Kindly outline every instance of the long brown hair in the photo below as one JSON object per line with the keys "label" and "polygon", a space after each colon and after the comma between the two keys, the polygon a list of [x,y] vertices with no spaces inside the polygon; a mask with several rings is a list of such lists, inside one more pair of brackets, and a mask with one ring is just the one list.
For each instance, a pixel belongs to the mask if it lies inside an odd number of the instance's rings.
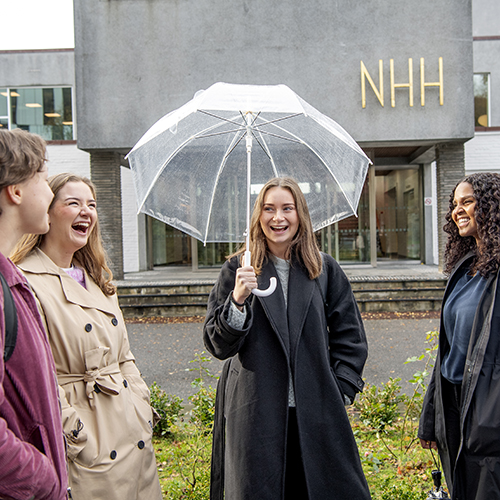
{"label": "long brown hair", "polygon": [[[98,218],[94,227],[90,234],[86,245],[75,252],[74,259],[92,278],[101,289],[106,296],[110,296],[116,293],[116,288],[111,282],[113,277],[110,269],[107,263],[107,257],[102,242]],[[49,212],[58,198],[58,194],[64,185],[70,182],[81,182],[87,185],[90,189],[94,198],[96,197],[96,191],[93,183],[88,178],[68,173],[62,173],[49,178],[49,184],[54,194],[54,198],[49,208]],[[17,244],[10,257],[15,264],[21,263],[35,248],[40,247],[45,235],[25,235]]]}
{"label": "long brown hair", "polygon": [[[497,272],[500,267],[500,175],[495,173],[475,173],[464,178],[458,182],[450,196],[448,212],[445,217],[446,223],[443,228],[448,235],[448,239],[445,250],[445,272],[450,274],[457,262],[472,250],[476,255],[471,265],[471,271],[474,275],[477,271],[483,278]],[[476,204],[474,214],[476,221],[479,240],[479,245],[476,240],[473,236],[465,237],[460,236],[457,226],[453,220],[452,213],[455,207],[454,196],[456,188],[463,183],[469,183],[472,187]]]}
{"label": "long brown hair", "polygon": [[[268,257],[269,250],[265,236],[260,223],[260,219],[266,194],[271,188],[278,187],[289,190],[293,197],[297,212],[299,223],[298,229],[290,244],[286,257],[288,259],[294,257],[305,267],[311,280],[321,275],[322,265],[321,255],[314,234],[311,220],[306,200],[297,182],[292,177],[277,177],[268,181],[261,190],[255,202],[250,223],[250,249],[252,256],[252,265],[257,275],[260,274],[265,261]],[[246,249],[244,244],[241,249],[229,257],[242,254]]]}

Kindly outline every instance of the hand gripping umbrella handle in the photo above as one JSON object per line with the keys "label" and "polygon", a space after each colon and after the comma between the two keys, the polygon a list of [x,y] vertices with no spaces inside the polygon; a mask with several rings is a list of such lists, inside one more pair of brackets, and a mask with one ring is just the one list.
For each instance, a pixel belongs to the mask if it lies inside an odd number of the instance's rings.
{"label": "hand gripping umbrella handle", "polygon": [[[277,284],[277,279],[274,277],[270,277],[270,285],[266,290],[254,289],[253,288],[252,293],[260,297],[265,297],[271,295],[275,291]],[[244,256],[244,266],[251,266],[251,251],[245,251]]]}

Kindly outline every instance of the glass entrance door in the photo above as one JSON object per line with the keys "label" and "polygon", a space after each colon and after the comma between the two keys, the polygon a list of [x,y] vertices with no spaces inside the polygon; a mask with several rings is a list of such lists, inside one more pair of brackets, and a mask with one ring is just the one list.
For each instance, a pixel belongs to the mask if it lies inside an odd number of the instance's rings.
{"label": "glass entrance door", "polygon": [[375,175],[376,187],[377,252],[377,260],[421,260],[421,243],[423,242],[421,226],[422,214],[420,173],[418,168],[399,170],[377,170]]}

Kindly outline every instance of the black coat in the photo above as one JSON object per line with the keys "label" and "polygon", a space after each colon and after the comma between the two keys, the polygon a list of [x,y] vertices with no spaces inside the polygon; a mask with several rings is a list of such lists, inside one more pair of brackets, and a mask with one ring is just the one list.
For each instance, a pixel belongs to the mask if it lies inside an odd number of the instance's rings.
{"label": "black coat", "polygon": [[[226,500],[278,500],[283,498],[288,414],[289,366],[293,377],[299,434],[308,491],[310,500],[339,499],[369,500],[370,495],[362,470],[357,448],[344,405],[344,397],[333,367],[347,390],[353,394],[363,388],[361,375],[367,354],[367,343],[361,318],[347,278],[333,258],[323,254],[324,264],[328,278],[326,299],[328,322],[325,313],[325,305],[318,281],[310,279],[299,263],[294,262],[290,268],[287,311],[281,286],[270,296],[262,298],[251,295],[247,302],[247,320],[241,331],[228,326],[226,319],[238,264],[234,258],[224,264],[217,282],[210,295],[204,330],[205,346],[218,359],[230,358],[218,388],[218,413],[216,417],[212,466],[214,482],[211,498],[222,498],[220,486],[224,486]],[[258,278],[259,288],[268,288],[270,276],[277,276],[274,264],[267,262]]]}
{"label": "black coat", "polygon": [[[437,441],[447,483],[451,489],[453,500],[500,500],[500,295],[498,273],[489,277],[476,311],[468,348],[461,393],[460,448],[455,465],[449,456],[444,417],[447,408],[443,405],[441,366],[442,357],[450,348],[441,317],[438,355],[430,383],[425,398],[419,428],[419,438]],[[458,269],[469,268],[474,255],[468,255],[458,263],[449,280],[443,300],[445,302],[460,276]]]}

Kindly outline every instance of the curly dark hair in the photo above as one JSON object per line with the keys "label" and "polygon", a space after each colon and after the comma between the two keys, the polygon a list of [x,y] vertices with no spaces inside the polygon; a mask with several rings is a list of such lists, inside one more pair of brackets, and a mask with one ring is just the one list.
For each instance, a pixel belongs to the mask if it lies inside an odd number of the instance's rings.
{"label": "curly dark hair", "polygon": [[[478,272],[483,278],[497,272],[500,266],[500,175],[495,173],[477,173],[467,176],[458,182],[450,196],[448,212],[445,217],[446,223],[442,229],[449,235],[444,254],[445,262],[444,271],[449,274],[458,261],[470,251],[474,251],[476,255],[471,265],[471,274]],[[472,186],[476,204],[474,214],[477,226],[479,244],[474,237],[460,237],[457,225],[452,218],[452,212],[454,208],[454,196],[456,188],[463,183],[468,183]]]}

